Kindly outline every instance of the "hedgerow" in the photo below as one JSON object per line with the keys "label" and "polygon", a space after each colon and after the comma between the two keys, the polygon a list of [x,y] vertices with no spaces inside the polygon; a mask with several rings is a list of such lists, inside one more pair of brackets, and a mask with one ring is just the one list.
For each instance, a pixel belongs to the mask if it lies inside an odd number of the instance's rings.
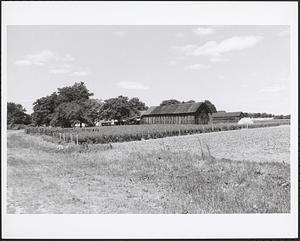
{"label": "hedgerow", "polygon": [[234,123],[207,125],[161,125],[158,124],[154,125],[135,125],[113,126],[92,127],[82,128],[69,128],[47,127],[29,127],[24,130],[28,134],[35,134],[51,136],[65,142],[73,142],[77,144],[98,144],[98,143],[102,144],[116,142],[123,142],[161,138],[171,136],[187,135],[192,134],[214,132],[219,131],[236,130],[244,128],[254,128],[272,126],[276,126],[286,123],[272,122],[270,123],[257,123],[247,126]]}

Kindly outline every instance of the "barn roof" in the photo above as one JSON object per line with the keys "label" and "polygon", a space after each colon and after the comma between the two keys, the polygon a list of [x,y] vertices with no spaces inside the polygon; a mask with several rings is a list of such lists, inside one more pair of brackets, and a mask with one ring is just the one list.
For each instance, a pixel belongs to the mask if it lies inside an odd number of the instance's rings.
{"label": "barn roof", "polygon": [[199,102],[195,103],[189,103],[173,104],[161,106],[153,106],[148,109],[147,112],[142,114],[143,115],[157,115],[176,114],[195,113],[203,103],[204,102]]}
{"label": "barn roof", "polygon": [[238,117],[242,115],[244,113],[240,112],[216,112],[218,113],[213,113],[212,116],[214,118],[231,117]]}
{"label": "barn roof", "polygon": [[140,111],[140,115],[142,116],[145,115],[149,115],[154,109],[155,107],[156,109],[156,106],[152,106],[148,108],[148,109],[144,111]]}

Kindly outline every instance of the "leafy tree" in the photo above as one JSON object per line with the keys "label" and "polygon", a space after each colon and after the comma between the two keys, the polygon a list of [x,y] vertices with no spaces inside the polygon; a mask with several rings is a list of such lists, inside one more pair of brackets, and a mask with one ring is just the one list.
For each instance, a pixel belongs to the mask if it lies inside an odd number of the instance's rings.
{"label": "leafy tree", "polygon": [[[168,105],[173,104],[188,103],[197,103],[193,100],[190,100],[186,102],[181,102],[175,99],[171,99],[169,100],[165,100],[161,102],[160,106]],[[208,100],[204,100],[206,101],[204,103],[208,106],[209,110],[213,113],[217,112],[217,110],[215,106]]]}
{"label": "leafy tree", "polygon": [[32,124],[32,119],[31,115],[27,114],[26,113],[23,123],[24,125],[28,125]]}
{"label": "leafy tree", "polygon": [[143,102],[139,101],[139,99],[137,98],[133,98],[129,100],[129,98],[125,96],[119,96],[116,98],[112,98],[105,100],[105,101],[101,109],[101,117],[104,119],[115,119],[119,121],[133,116],[137,114],[139,110],[144,110],[147,108]]}
{"label": "leafy tree", "polygon": [[55,111],[50,122],[51,125],[56,126],[60,126],[66,128],[71,127],[77,123],[82,123],[84,122],[83,115],[83,110],[81,106],[82,105],[80,105],[74,101],[75,102],[68,102],[60,104],[55,110]]}
{"label": "leafy tree", "polygon": [[100,116],[102,109],[103,104],[101,100],[93,99],[89,99],[81,103],[81,106],[83,110],[83,117],[84,123],[85,123],[89,126],[94,126],[97,121],[99,121]]}
{"label": "leafy tree", "polygon": [[[99,111],[94,112],[95,108],[99,108],[95,101],[90,100],[89,97],[93,95],[86,87],[84,83],[80,82],[81,83],[76,83],[72,86],[62,87],[64,88],[58,88],[58,93],[54,92],[49,96],[43,97],[35,101],[33,109],[34,111],[32,115],[35,125],[50,125],[68,127],[76,122],[83,123],[83,122],[92,125],[96,117],[94,116],[99,114]],[[66,108],[65,110],[62,108]],[[78,117],[80,114],[80,118]]]}
{"label": "leafy tree", "polygon": [[184,103],[196,103],[196,101],[194,100],[190,100],[186,102]]}
{"label": "leafy tree", "polygon": [[139,114],[140,111],[146,110],[149,108],[145,105],[146,104],[142,102],[138,99],[140,98],[133,97],[135,98],[131,98],[129,101],[129,105],[131,106],[132,110],[134,113],[135,114]]}
{"label": "leafy tree", "polygon": [[26,110],[21,104],[17,104],[12,102],[8,102],[7,105],[7,124],[8,126],[12,126],[16,124],[22,124],[26,125],[31,123],[31,119],[30,115],[26,114]]}
{"label": "leafy tree", "polygon": [[274,117],[275,119],[275,115],[266,113],[265,112],[263,113],[250,113],[244,112],[244,114],[246,117],[255,118],[269,118]]}
{"label": "leafy tree", "polygon": [[291,117],[290,113],[289,115],[274,115],[274,119],[290,119]]}
{"label": "leafy tree", "polygon": [[216,113],[217,111],[216,107],[214,107],[216,106],[212,104],[209,100],[205,100],[204,102],[208,107],[212,113]]}
{"label": "leafy tree", "polygon": [[175,99],[168,99],[170,100],[165,100],[161,102],[160,106],[168,105],[175,104],[180,104],[181,102]]}
{"label": "leafy tree", "polygon": [[34,105],[33,109],[34,111],[32,115],[33,120],[34,124],[39,126],[42,125],[49,125],[51,121],[55,110],[58,105],[58,97],[56,93],[54,92],[49,96],[43,97],[36,100],[33,104]]}
{"label": "leafy tree", "polygon": [[68,102],[72,102],[74,101],[78,103],[79,103],[88,99],[90,99],[88,98],[94,94],[92,93],[90,93],[88,89],[86,87],[83,81],[79,83],[76,83],[72,86],[60,88],[58,88],[58,96],[57,100],[59,104]]}

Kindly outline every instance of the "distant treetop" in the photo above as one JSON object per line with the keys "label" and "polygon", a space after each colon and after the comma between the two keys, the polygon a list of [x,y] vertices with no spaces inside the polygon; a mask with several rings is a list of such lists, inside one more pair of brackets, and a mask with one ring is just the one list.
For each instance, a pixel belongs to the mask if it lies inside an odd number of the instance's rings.
{"label": "distant treetop", "polygon": [[181,102],[175,99],[168,99],[170,100],[165,100],[161,102],[160,106],[168,105],[173,104],[180,104]]}

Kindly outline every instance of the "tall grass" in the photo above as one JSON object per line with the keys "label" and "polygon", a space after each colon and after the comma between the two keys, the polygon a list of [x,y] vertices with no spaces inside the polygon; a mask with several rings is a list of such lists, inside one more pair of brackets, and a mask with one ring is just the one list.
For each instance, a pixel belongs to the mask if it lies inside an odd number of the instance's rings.
{"label": "tall grass", "polygon": [[[195,153],[188,149],[178,152],[168,149],[168,143],[164,139],[164,146],[159,140],[154,141],[161,149],[144,149],[142,142],[118,144],[113,149],[99,150],[102,146],[95,145],[93,149],[87,152],[80,152],[80,145],[67,153],[62,150],[57,150],[56,145],[42,140],[42,136],[33,136],[20,133],[8,136],[8,181],[8,192],[7,207],[8,213],[24,213],[31,214],[44,213],[48,214],[61,213],[67,214],[72,213],[99,214],[110,213],[160,214],[213,213],[290,213],[290,165],[282,163],[262,163],[215,158],[211,162],[208,157],[216,154],[212,151],[211,155],[207,144],[202,137],[194,148],[202,148],[203,152]],[[181,138],[182,145],[188,137]],[[133,150],[127,147],[134,145]],[[124,144],[127,148],[120,148]]]}

